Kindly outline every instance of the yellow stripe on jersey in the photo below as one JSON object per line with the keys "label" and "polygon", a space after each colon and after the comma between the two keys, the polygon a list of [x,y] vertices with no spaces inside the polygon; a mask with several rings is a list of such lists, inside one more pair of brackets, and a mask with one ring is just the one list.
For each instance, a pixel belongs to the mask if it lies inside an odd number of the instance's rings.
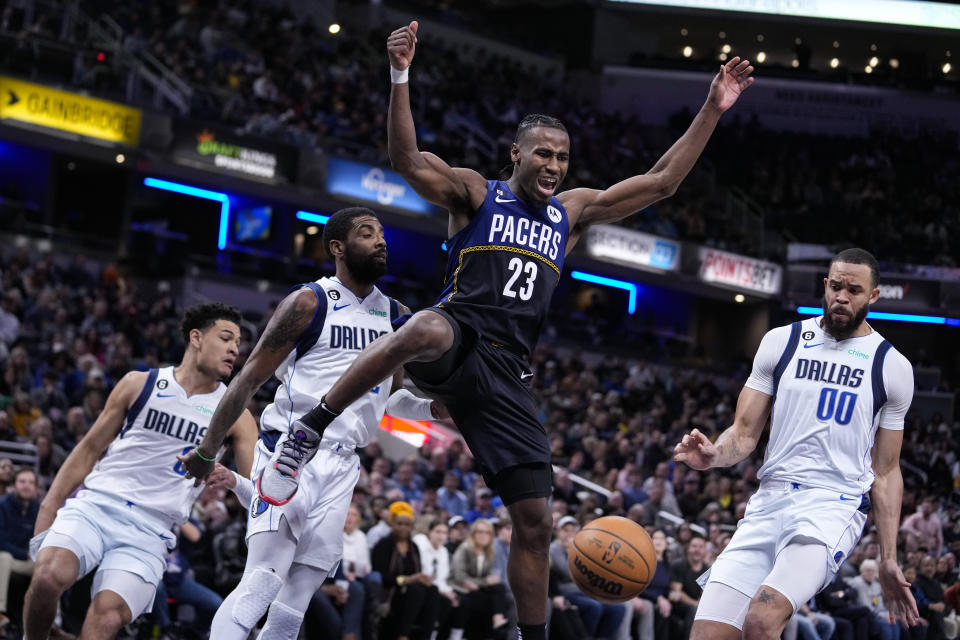
{"label": "yellow stripe on jersey", "polygon": [[[458,275],[463,265],[464,255],[469,252],[480,251],[504,251],[517,253],[538,259],[554,270],[559,278],[561,271],[553,262],[539,254],[528,250],[505,245],[479,245],[462,249],[458,258],[458,266],[453,275],[453,289],[451,293],[444,302],[450,302],[458,291]],[[437,307],[442,308],[442,304]]]}

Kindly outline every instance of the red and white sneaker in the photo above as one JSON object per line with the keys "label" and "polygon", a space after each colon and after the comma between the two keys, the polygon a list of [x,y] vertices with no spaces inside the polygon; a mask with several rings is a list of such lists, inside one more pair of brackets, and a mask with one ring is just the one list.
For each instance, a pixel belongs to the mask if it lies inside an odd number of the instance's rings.
{"label": "red and white sneaker", "polygon": [[257,493],[264,502],[277,506],[285,504],[291,500],[297,492],[301,471],[315,455],[321,441],[322,436],[313,429],[298,420],[291,425],[288,435],[278,444],[271,459],[258,476],[256,482]]}

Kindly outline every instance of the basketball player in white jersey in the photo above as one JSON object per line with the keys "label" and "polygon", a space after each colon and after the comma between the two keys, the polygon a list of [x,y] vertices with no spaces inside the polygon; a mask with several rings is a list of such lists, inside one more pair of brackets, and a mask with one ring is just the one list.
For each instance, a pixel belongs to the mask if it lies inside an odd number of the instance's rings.
{"label": "basketball player in white jersey", "polygon": [[[254,478],[269,465],[292,465],[304,456],[299,437],[285,438],[294,420],[312,407],[369,342],[392,330],[392,320],[410,310],[383,294],[373,283],[386,272],[387,251],[382,227],[372,210],[353,206],[334,213],[325,225],[323,242],[336,264],[336,276],[297,286],[279,305],[253,352],[228,389],[197,452],[183,458],[190,478],[206,479],[214,466],[206,461],[219,446],[229,424],[266,380],[274,374],[281,382],[273,401],[261,415],[261,435],[254,465]],[[325,430],[316,455],[302,470],[306,481],[292,499],[280,505],[270,505],[258,497],[249,481],[238,479],[238,495],[249,495],[248,554],[244,577],[217,612],[210,633],[217,640],[244,640],[269,606],[268,619],[258,638],[262,640],[295,640],[309,601],[342,557],[342,532],[354,488],[361,471],[356,450],[368,444],[385,411],[395,416],[420,420],[447,416],[442,406],[402,389],[402,371],[378,383]]]}
{"label": "basketball player in white jersey", "polygon": [[[36,554],[36,564],[25,602],[25,636],[27,640],[47,639],[61,593],[99,565],[93,581],[93,598],[82,628],[80,640],[103,640],[114,638],[121,627],[152,607],[155,590],[165,568],[165,558],[176,542],[172,526],[185,522],[201,489],[185,479],[185,471],[177,456],[197,447],[219,402],[227,390],[221,380],[231,375],[238,352],[241,315],[236,308],[217,303],[197,305],[186,311],[181,327],[186,349],[180,365],[127,374],[117,384],[92,428],[68,456],[40,507],[30,551]],[[245,473],[250,472],[258,431],[251,413],[243,410],[229,429],[229,439],[237,465]],[[82,482],[84,487],[75,497],[63,502]],[[219,448],[210,452],[213,459]]]}
{"label": "basketball player in white jersey", "polygon": [[770,330],[763,339],[754,360],[753,371],[739,397],[734,423],[713,443],[695,429],[675,447],[675,459],[697,469],[735,465],[752,453],[770,415],[771,427],[764,463],[758,473],[760,488],[752,498],[731,542],[701,581],[706,583],[690,637],[694,640],[775,640],[796,610],[830,582],[859,539],[872,504],[881,547],[880,582],[892,616],[911,626],[919,621],[916,605],[896,560],[896,542],[903,486],[899,463],[905,416],[913,396],[912,364],[865,321],[869,305],[879,299],[877,260],[863,249],[848,249],[834,256],[825,280],[824,315]]}

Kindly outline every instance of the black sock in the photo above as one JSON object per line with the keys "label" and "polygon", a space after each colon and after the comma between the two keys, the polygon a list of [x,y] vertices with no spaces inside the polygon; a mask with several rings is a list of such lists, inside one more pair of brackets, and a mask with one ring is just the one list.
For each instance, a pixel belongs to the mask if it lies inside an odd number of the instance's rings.
{"label": "black sock", "polygon": [[518,627],[520,633],[519,640],[546,640],[546,624],[532,625],[519,624]]}
{"label": "black sock", "polygon": [[341,414],[333,411],[326,406],[324,397],[321,401],[311,410],[299,419],[303,423],[313,429],[319,434],[322,435],[326,427],[336,418]]}

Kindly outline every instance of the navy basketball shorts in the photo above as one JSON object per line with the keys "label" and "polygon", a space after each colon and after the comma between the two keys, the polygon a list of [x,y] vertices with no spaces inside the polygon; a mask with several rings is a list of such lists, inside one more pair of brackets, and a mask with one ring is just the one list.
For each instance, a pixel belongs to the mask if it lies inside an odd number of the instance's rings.
{"label": "navy basketball shorts", "polygon": [[454,330],[455,338],[452,348],[435,362],[410,362],[404,367],[417,386],[427,394],[445,405],[471,451],[487,485],[496,492],[507,505],[526,498],[550,497],[552,490],[552,473],[549,444],[546,432],[537,415],[535,400],[531,388],[532,371],[525,359],[478,336],[470,327],[453,319],[448,313],[436,308],[429,308],[447,319]]}

